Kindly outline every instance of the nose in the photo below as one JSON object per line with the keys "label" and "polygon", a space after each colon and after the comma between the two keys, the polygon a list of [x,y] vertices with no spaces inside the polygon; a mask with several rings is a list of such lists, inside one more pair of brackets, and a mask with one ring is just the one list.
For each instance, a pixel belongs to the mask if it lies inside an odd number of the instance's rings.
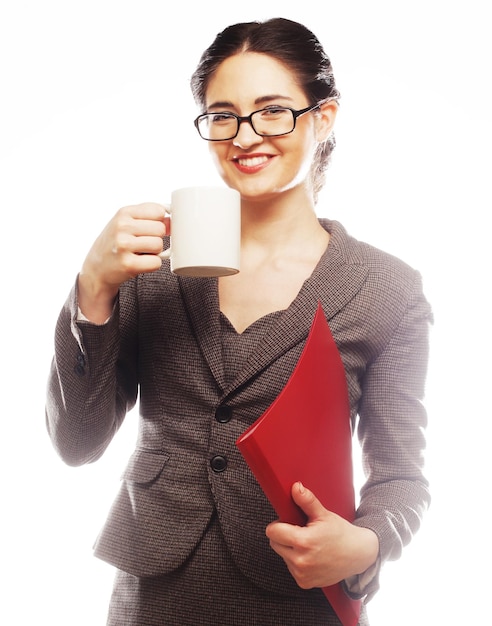
{"label": "nose", "polygon": [[250,148],[253,145],[263,142],[263,137],[257,134],[253,128],[249,120],[245,119],[240,121],[238,133],[233,140],[233,144],[237,147],[244,149]]}

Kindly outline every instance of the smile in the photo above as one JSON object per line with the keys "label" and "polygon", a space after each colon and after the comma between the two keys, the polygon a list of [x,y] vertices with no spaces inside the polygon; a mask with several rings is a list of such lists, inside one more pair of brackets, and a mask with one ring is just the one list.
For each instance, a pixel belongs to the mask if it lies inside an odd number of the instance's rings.
{"label": "smile", "polygon": [[254,155],[248,156],[235,157],[232,159],[233,163],[238,170],[243,173],[249,174],[253,174],[258,172],[262,170],[270,161],[272,157],[267,155]]}
{"label": "smile", "polygon": [[255,167],[263,164],[268,161],[268,156],[255,156],[257,157],[239,158],[235,161],[243,167]]}

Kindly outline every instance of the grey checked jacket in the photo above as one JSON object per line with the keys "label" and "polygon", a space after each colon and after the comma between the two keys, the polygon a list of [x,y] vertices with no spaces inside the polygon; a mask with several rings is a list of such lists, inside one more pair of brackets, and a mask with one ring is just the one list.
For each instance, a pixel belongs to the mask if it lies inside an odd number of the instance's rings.
{"label": "grey checked jacket", "polygon": [[[424,429],[427,419],[423,404],[431,310],[422,290],[420,274],[398,259],[350,237],[337,221],[319,220],[331,234],[330,244],[315,270],[232,382],[226,383],[222,361],[217,280],[173,276],[166,261],[156,273],[141,275],[121,286],[114,314],[104,326],[77,321],[77,295],[75,286],[60,314],[56,330],[55,351],[49,382],[46,410],[48,430],[54,446],[67,464],[77,465],[95,461],[102,455],[125,416],[139,397],[140,425],[137,445],[124,473],[119,492],[95,545],[95,555],[136,576],[150,576],[171,571],[182,563],[198,543],[212,515],[217,510],[223,535],[240,570],[265,589],[295,595],[300,591],[279,556],[269,547],[264,528],[276,516],[234,444],[239,435],[267,409],[286,383],[302,351],[317,305],[321,302],[344,363],[350,397],[352,425],[361,442],[366,480],[362,490],[355,524],[375,530],[380,540],[380,563],[397,558],[418,528],[430,498],[423,472]],[[379,588],[377,574],[362,592],[369,597]],[[219,472],[212,461],[218,454],[227,460]],[[221,419],[225,410],[231,419]]]}

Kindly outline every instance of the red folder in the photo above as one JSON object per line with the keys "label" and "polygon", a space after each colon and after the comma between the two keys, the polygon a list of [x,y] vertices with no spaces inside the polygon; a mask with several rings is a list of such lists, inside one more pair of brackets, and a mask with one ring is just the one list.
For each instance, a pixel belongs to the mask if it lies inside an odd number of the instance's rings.
{"label": "red folder", "polygon": [[[295,504],[291,496],[291,486],[299,480],[315,494],[325,507],[350,521],[354,520],[355,510],[352,458],[352,439],[348,393],[344,367],[324,314],[319,303],[303,352],[287,384],[273,403],[239,438],[236,444],[276,512],[281,521],[299,525],[306,524],[306,516]],[[359,618],[361,602],[348,597],[340,583],[322,589],[328,600],[344,626],[356,626]]]}

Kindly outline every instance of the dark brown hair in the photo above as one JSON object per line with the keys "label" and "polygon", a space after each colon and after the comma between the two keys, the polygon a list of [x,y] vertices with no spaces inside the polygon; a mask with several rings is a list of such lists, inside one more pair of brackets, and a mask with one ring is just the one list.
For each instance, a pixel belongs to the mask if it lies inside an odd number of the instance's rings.
{"label": "dark brown hair", "polygon": [[[191,79],[191,87],[194,98],[198,105],[205,109],[206,92],[210,79],[220,64],[226,59],[241,52],[250,51],[269,55],[285,65],[295,73],[299,84],[311,104],[330,98],[338,100],[340,95],[336,87],[331,62],[319,41],[311,31],[301,24],[284,18],[275,18],[262,22],[258,21],[241,23],[229,26],[219,33],[211,45],[205,50]],[[333,133],[326,141],[318,146],[311,170],[315,198],[324,184],[325,174],[335,143]]]}

